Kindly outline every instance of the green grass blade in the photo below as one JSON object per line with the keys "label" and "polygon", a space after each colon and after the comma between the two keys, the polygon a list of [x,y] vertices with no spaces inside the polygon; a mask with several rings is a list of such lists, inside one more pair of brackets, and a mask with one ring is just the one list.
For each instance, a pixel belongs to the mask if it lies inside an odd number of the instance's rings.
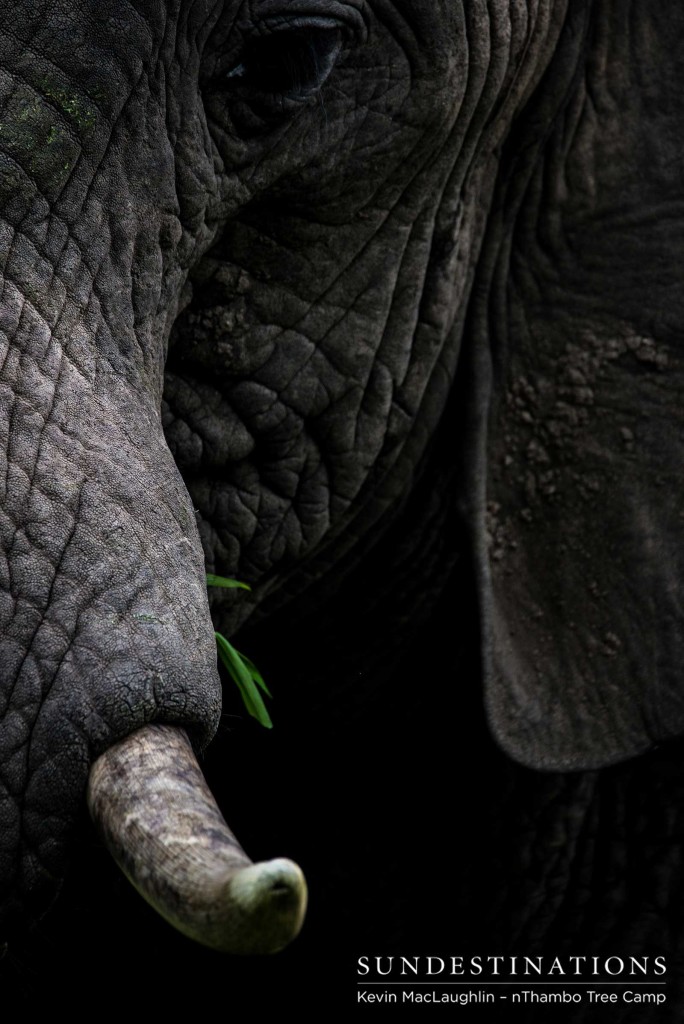
{"label": "green grass blade", "polygon": [[[246,709],[250,715],[256,719],[266,728],[272,728],[272,722],[252,674],[254,670],[252,663],[237,651],[222,634],[215,632],[218,654],[229,674],[238,687]],[[260,681],[259,685],[265,686],[257,670]]]}
{"label": "green grass blade", "polygon": [[212,574],[206,574],[206,583],[207,587],[236,588],[244,589],[249,591],[252,588],[247,584],[232,578],[228,578]]}
{"label": "green grass blade", "polygon": [[247,667],[254,681],[262,690],[266,695],[272,699],[272,695],[259,671],[252,661],[245,654],[240,654],[240,656]]}

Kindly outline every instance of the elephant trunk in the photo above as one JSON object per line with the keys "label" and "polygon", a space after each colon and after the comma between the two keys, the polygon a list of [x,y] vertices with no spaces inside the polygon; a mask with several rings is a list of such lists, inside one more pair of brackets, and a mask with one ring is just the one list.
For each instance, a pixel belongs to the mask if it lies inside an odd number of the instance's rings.
{"label": "elephant trunk", "polygon": [[249,954],[278,952],[298,934],[304,918],[307,896],[305,878],[297,865],[285,858],[254,864],[247,857],[224,820],[204,780],[186,733],[178,727],[151,724],[114,745],[98,758],[90,772],[87,801],[93,819],[112,855],[134,886],[159,913],[184,934],[205,945],[224,952]]}

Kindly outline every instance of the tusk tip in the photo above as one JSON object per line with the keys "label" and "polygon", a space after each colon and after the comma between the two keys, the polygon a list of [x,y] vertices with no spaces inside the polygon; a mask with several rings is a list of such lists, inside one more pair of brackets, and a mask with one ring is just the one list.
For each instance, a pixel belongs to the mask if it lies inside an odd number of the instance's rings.
{"label": "tusk tip", "polygon": [[297,936],[302,927],[307,905],[307,888],[304,876],[299,866],[289,859],[279,858],[270,861],[257,863],[243,868],[236,873],[228,883],[229,897],[233,915],[242,919],[242,939],[240,952],[251,954],[258,953],[275,953],[282,949]]}

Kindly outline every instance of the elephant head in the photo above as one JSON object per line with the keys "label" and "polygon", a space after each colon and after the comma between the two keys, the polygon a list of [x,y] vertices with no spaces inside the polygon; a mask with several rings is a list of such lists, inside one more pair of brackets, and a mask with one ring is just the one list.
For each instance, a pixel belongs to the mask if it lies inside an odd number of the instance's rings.
{"label": "elephant head", "polygon": [[667,24],[683,20],[680,11],[612,0],[300,0],[20,3],[5,6],[0,21],[0,176],[2,500],[0,858],[6,919],[41,911],[64,867],[67,842],[93,761],[150,722],[182,727],[201,750],[218,727],[220,695],[204,568],[249,582],[251,593],[218,598],[214,617],[228,636],[249,619],[257,621],[366,552],[392,527],[430,457],[438,425],[449,426],[460,514],[467,526],[477,569],[487,701],[493,731],[512,756],[536,767],[573,768],[611,762],[682,729],[678,692],[681,511],[668,481],[682,429],[675,400],[682,299],[670,229],[656,213],[675,216],[679,164],[676,84],[663,70],[680,59]]}

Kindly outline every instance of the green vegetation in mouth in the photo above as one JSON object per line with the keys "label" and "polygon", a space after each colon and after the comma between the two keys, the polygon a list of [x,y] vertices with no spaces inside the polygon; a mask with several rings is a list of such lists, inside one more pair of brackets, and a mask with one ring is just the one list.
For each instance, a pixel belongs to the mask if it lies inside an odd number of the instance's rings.
{"label": "green vegetation in mouth", "polygon": [[[263,700],[260,690],[268,696],[272,696],[256,666],[244,655],[237,651],[221,633],[215,632],[218,656],[238,688],[247,711],[253,717],[264,727],[272,729],[272,722]],[[207,573],[206,577],[207,587],[237,588],[251,590],[248,585],[237,580]]]}

